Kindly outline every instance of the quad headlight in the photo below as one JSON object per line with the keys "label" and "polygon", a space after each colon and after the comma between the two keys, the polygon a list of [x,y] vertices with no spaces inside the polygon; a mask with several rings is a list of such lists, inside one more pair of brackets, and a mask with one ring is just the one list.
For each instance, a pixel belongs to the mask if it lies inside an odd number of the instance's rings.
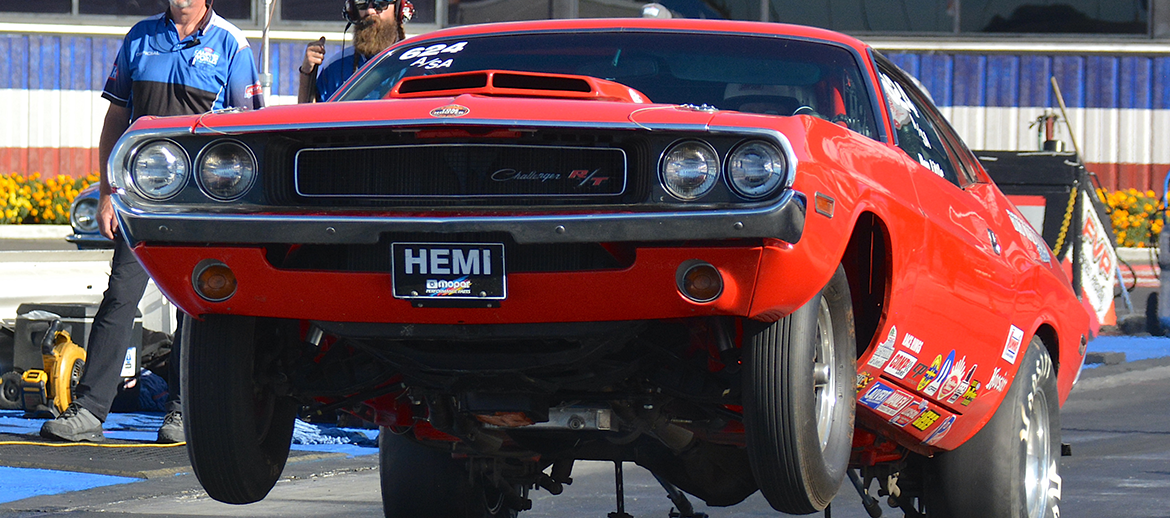
{"label": "quad headlight", "polygon": [[782,152],[774,145],[764,141],[754,140],[739,145],[729,156],[727,169],[730,184],[737,193],[746,198],[755,199],[770,195],[783,183],[786,174],[787,162]]}
{"label": "quad headlight", "polygon": [[229,201],[243,196],[254,183],[257,169],[256,161],[250,150],[236,141],[227,140],[212,145],[200,157],[198,167],[198,180],[205,193],[218,200]]}
{"label": "quad headlight", "polygon": [[703,197],[713,189],[720,176],[720,167],[717,153],[708,143],[695,140],[687,140],[674,144],[663,156],[661,166],[662,182],[667,192],[682,200],[693,200]]}
{"label": "quad headlight", "polygon": [[158,201],[172,197],[181,190],[186,183],[190,173],[190,161],[184,149],[175,143],[167,140],[155,140],[140,147],[133,156],[129,165],[129,179],[135,191],[147,198]]}

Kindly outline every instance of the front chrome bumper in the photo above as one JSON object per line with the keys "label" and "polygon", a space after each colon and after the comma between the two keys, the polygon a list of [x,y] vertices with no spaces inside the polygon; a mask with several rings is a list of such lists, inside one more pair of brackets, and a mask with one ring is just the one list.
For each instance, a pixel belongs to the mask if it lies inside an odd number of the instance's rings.
{"label": "front chrome bumper", "polygon": [[304,244],[374,244],[383,233],[406,232],[458,233],[463,232],[497,232],[510,234],[517,243],[652,242],[762,238],[775,238],[790,243],[798,242],[803,232],[807,201],[803,193],[789,190],[771,205],[751,209],[644,213],[638,212],[559,215],[422,217],[227,214],[200,212],[147,212],[128,206],[119,195],[112,198],[128,242],[133,246],[139,242],[185,244],[207,243],[238,244],[293,243]]}

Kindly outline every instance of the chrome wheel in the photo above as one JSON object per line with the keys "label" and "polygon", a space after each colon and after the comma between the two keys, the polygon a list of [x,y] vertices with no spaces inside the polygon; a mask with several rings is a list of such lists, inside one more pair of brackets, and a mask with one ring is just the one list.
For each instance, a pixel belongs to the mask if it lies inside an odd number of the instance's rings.
{"label": "chrome wheel", "polygon": [[1048,426],[1049,420],[1047,399],[1043,391],[1036,391],[1025,405],[1024,424],[1025,446],[1026,450],[1024,467],[1025,487],[1028,517],[1033,518],[1042,518],[1047,510],[1047,496],[1052,465],[1051,450]]}
{"label": "chrome wheel", "polygon": [[822,297],[817,322],[814,352],[813,372],[815,407],[817,427],[821,450],[827,446],[834,420],[834,409],[837,403],[837,398],[835,392],[837,371],[832,367],[835,365],[834,338],[831,313],[827,301]]}

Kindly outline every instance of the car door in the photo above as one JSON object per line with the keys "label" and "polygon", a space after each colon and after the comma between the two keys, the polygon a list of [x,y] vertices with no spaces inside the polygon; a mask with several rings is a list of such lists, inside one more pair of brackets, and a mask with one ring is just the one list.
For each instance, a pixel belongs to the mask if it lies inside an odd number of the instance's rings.
{"label": "car door", "polygon": [[879,63],[879,76],[895,128],[897,144],[905,153],[926,225],[926,245],[919,260],[913,302],[900,331],[912,337],[898,337],[898,344],[906,348],[899,356],[912,355],[916,364],[902,380],[906,387],[960,412],[965,411],[963,395],[981,379],[986,380],[1000,352],[996,349],[1020,333],[1012,324],[1015,276],[1004,257],[1002,224],[994,220],[1007,218],[995,204],[994,185],[983,183],[960,157],[956,138],[928,98],[910,77],[888,63]]}

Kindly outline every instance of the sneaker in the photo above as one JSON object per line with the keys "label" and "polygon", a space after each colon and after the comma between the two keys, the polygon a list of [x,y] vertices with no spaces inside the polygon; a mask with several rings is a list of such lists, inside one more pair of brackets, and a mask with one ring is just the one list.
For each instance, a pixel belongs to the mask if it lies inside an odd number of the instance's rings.
{"label": "sneaker", "polygon": [[163,425],[159,428],[157,442],[167,444],[185,442],[185,437],[181,411],[171,411],[166,414],[164,418]]}
{"label": "sneaker", "polygon": [[47,439],[54,439],[75,442],[85,441],[100,442],[105,440],[102,428],[102,421],[98,420],[91,412],[75,403],[71,403],[63,413],[55,419],[45,422],[40,431],[40,435]]}

